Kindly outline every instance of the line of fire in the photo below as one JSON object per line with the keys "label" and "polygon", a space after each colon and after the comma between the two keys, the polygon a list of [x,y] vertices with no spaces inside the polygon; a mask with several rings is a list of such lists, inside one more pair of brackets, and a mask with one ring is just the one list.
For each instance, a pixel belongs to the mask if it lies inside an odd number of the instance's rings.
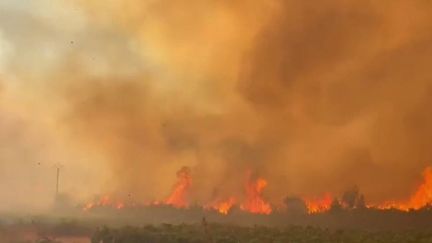
{"label": "line of fire", "polygon": [[165,199],[146,202],[137,202],[129,199],[119,198],[112,195],[104,195],[92,201],[85,203],[81,208],[83,212],[89,213],[101,210],[111,209],[121,211],[123,210],[145,208],[169,207],[181,210],[187,210],[193,208],[202,208],[203,210],[216,212],[222,215],[228,215],[233,212],[239,211],[251,214],[266,215],[282,213],[302,213],[311,215],[342,210],[372,210],[389,211],[412,212],[431,209],[432,205],[432,167],[429,167],[424,170],[421,184],[414,188],[411,196],[405,200],[401,201],[386,201],[376,204],[368,203],[357,187],[347,191],[339,196],[334,195],[327,193],[320,197],[309,198],[307,197],[287,197],[283,202],[277,203],[272,203],[267,200],[265,196],[265,192],[266,188],[271,186],[265,178],[259,177],[253,177],[249,172],[244,184],[244,195],[241,199],[233,195],[225,198],[217,198],[207,203],[200,205],[190,201],[188,197],[189,190],[194,186],[190,168],[184,167],[177,172],[177,181],[173,187],[171,192]]}

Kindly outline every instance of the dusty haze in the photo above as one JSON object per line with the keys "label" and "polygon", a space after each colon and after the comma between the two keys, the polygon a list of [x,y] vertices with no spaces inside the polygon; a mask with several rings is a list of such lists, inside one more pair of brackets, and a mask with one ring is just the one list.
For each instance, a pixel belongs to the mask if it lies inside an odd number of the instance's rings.
{"label": "dusty haze", "polygon": [[370,202],[408,198],[420,181],[423,169],[432,163],[432,71],[432,3],[426,0],[370,1],[330,0],[315,2],[296,0],[211,1],[207,0],[126,0],[122,1],[88,0],[29,1],[23,0],[7,0],[0,3],[0,182],[0,210],[44,209],[52,204],[55,188],[55,164],[62,163],[61,192],[78,202],[103,194],[128,195],[139,201],[154,200],[167,197],[176,179],[176,172],[184,166],[190,166],[193,180],[189,196],[191,202],[206,202],[218,197],[241,196],[247,172],[268,180],[265,197],[277,204],[286,196],[318,196],[328,192],[336,195],[356,184]]}

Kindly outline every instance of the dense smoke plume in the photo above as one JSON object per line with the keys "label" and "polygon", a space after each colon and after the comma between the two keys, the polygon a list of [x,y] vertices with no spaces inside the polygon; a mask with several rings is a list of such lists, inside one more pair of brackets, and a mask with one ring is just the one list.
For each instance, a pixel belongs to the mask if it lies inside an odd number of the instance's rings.
{"label": "dense smoke plume", "polygon": [[[2,84],[0,92],[2,161],[0,165],[0,192],[4,195],[11,186],[19,192],[8,196],[13,201],[25,202],[33,197],[46,198],[53,193],[52,180],[43,178],[54,178],[52,163],[63,162],[62,191],[79,200],[106,193],[139,201],[161,200],[168,197],[176,178],[176,172],[184,166],[191,168],[192,183],[188,195],[189,203],[203,203],[233,196],[245,200],[244,187],[250,178],[265,178],[268,182],[263,195],[273,203],[280,203],[287,196],[309,197],[329,193],[337,195],[346,189],[358,186],[368,201],[408,198],[420,181],[422,170],[431,163],[432,113],[428,111],[432,103],[432,75],[429,66],[432,61],[432,4],[427,0],[405,1],[369,1],[331,0],[312,2],[296,0],[212,1],[156,0],[92,1],[41,1],[30,3],[21,0],[0,2],[0,79]],[[34,168],[42,160],[43,172]],[[47,205],[47,199],[40,199],[40,205]],[[40,183],[40,191],[35,191],[36,182]]]}

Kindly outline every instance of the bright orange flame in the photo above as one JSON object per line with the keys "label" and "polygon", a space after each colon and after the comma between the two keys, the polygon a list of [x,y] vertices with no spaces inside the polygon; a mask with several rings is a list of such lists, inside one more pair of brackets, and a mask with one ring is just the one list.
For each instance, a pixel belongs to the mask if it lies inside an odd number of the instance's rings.
{"label": "bright orange flame", "polygon": [[417,190],[411,198],[409,203],[411,208],[415,209],[419,209],[432,203],[432,167],[427,167],[423,173],[424,180]]}
{"label": "bright orange flame", "polygon": [[236,201],[237,200],[233,197],[230,197],[229,199],[222,201],[217,201],[217,202],[205,207],[206,208],[215,210],[222,214],[226,215],[230,212],[231,208],[235,205]]}
{"label": "bright orange flame", "polygon": [[325,194],[323,198],[317,198],[307,199],[303,199],[305,203],[309,214],[322,213],[327,211],[330,210],[333,199],[331,195],[329,194]]}
{"label": "bright orange flame", "polygon": [[241,209],[248,212],[258,214],[270,214],[272,211],[270,204],[265,201],[262,197],[262,193],[265,188],[268,184],[266,180],[261,178],[259,178],[255,181],[253,181],[249,180],[246,186],[246,192],[247,196],[246,201],[242,204],[240,206]]}
{"label": "bright orange flame", "polygon": [[370,207],[380,209],[397,209],[402,211],[417,210],[422,208],[428,205],[432,204],[432,167],[427,167],[423,173],[423,181],[417,189],[415,193],[412,195],[408,201],[404,202],[387,201],[379,204],[375,206],[368,206]]}
{"label": "bright orange flame", "polygon": [[[427,167],[423,173],[423,181],[409,199],[405,201],[387,201],[376,204],[368,204],[367,208],[383,210],[392,209],[403,211],[418,210],[432,204],[432,167]],[[263,199],[262,194],[268,183],[265,179],[259,178],[255,180],[251,179],[250,175],[245,187],[246,199],[240,206],[241,210],[256,214],[271,214],[274,210],[269,203]],[[185,208],[189,206],[187,199],[187,193],[192,184],[192,180],[189,168],[183,167],[177,174],[178,179],[174,186],[171,194],[164,201],[156,201],[140,205],[167,205],[178,208]],[[333,200],[331,194],[327,194],[320,198],[303,198],[309,214],[321,213],[330,210]],[[127,203],[126,205],[123,201],[115,200],[106,195],[99,199],[84,205],[83,210],[87,211],[97,207],[107,207],[115,209],[122,209],[126,207],[135,207],[136,203]],[[235,197],[230,197],[225,200],[218,200],[204,206],[202,208],[215,210],[222,214],[227,215],[234,206],[238,202]]]}
{"label": "bright orange flame", "polygon": [[183,208],[188,207],[188,203],[186,199],[186,194],[192,183],[192,179],[190,174],[190,170],[188,167],[184,167],[177,172],[177,176],[178,180],[176,184],[175,183],[174,188],[172,192],[168,198],[164,201],[164,204],[173,206],[174,207],[179,208]]}

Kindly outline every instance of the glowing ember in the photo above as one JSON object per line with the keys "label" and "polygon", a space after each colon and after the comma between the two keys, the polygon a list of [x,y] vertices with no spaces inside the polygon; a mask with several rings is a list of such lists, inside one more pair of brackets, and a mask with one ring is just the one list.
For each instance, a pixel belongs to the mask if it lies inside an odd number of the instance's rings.
{"label": "glowing ember", "polygon": [[173,191],[172,192],[168,198],[164,201],[164,204],[174,206],[172,207],[180,208],[184,208],[188,206],[188,203],[186,199],[186,194],[192,183],[192,179],[190,173],[190,169],[187,167],[183,167],[177,172],[177,176],[178,180],[174,187]]}
{"label": "glowing ember", "polygon": [[267,181],[261,178],[259,178],[255,181],[249,181],[246,186],[246,192],[247,196],[246,200],[240,207],[242,210],[257,214],[270,214],[272,211],[270,204],[265,201],[262,197],[262,193],[265,188],[268,185]]}
{"label": "glowing ember", "polygon": [[124,203],[120,202],[118,203],[117,203],[116,207],[117,209],[121,209],[125,207]]}
{"label": "glowing ember", "polygon": [[409,211],[409,208],[406,203],[401,203],[393,201],[384,201],[386,202],[382,202],[376,205],[375,204],[371,204],[367,205],[367,208],[374,209],[385,210],[396,209],[402,211]]}
{"label": "glowing ember", "polygon": [[106,207],[110,208],[121,209],[125,207],[125,205],[124,203],[120,201],[116,201],[110,198],[109,196],[105,195],[98,200],[94,202],[90,202],[84,205],[83,210],[86,211],[90,210],[94,208],[101,207]]}
{"label": "glowing ember", "polygon": [[231,208],[235,205],[236,201],[237,200],[233,197],[231,197],[227,200],[223,201],[219,201],[208,206],[206,208],[212,209],[217,211],[222,214],[226,215],[230,212]]}
{"label": "glowing ember", "polygon": [[304,201],[306,205],[308,213],[311,214],[326,212],[326,211],[330,210],[333,199],[330,195],[331,194],[327,194],[322,198],[304,199]]}

